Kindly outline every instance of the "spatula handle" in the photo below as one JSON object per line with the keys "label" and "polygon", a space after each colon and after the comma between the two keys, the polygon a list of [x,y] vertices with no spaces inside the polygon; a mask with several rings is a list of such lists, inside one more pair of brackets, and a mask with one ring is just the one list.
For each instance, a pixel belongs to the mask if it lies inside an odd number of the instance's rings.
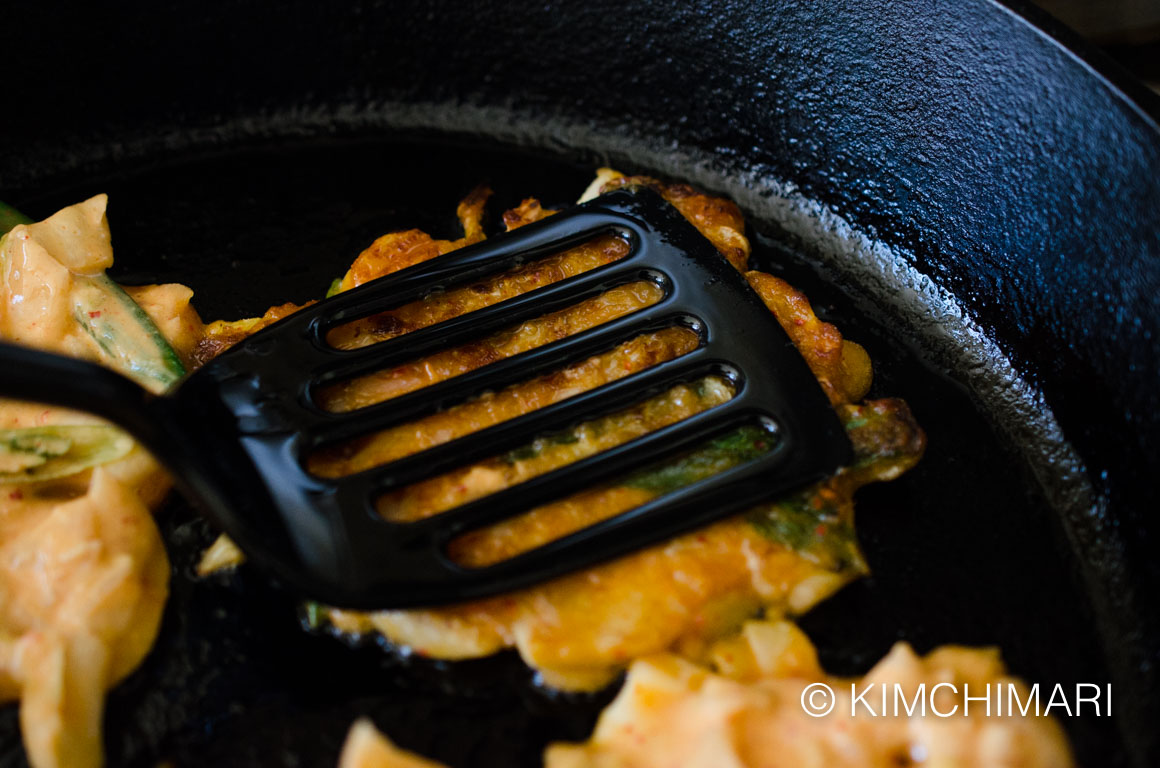
{"label": "spatula handle", "polygon": [[0,396],[82,410],[102,417],[125,429],[146,444],[155,444],[161,426],[154,417],[152,402],[158,398],[122,375],[94,363],[0,341]]}

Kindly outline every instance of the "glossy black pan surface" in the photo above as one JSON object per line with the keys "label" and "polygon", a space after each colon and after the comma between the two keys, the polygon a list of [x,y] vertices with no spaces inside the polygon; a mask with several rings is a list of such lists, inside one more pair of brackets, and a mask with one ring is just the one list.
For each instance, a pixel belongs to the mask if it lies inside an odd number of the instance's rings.
{"label": "glossy black pan surface", "polygon": [[[44,4],[19,12],[7,27],[6,56],[19,89],[0,128],[0,195],[40,215],[93,191],[110,191],[119,276],[128,281],[177,278],[194,286],[206,318],[252,314],[273,303],[315,297],[372,237],[392,227],[417,225],[452,235],[454,201],[482,177],[501,190],[494,211],[528,193],[558,204],[576,194],[597,159],[687,179],[738,198],[760,234],[759,263],[778,264],[876,357],[876,393],[906,396],[931,436],[931,453],[912,475],[860,495],[860,530],[875,576],[820,607],[805,623],[835,671],[862,670],[901,636],[924,649],[938,642],[998,642],[1016,672],[1047,684],[1112,680],[1118,704],[1115,719],[1076,718],[1065,723],[1086,763],[1150,765],[1157,759],[1156,493],[1160,243],[1160,139],[1154,118],[1049,38],[1000,6],[979,3],[823,2],[672,4],[361,4],[347,13],[299,2],[273,13],[246,1],[196,8],[140,3],[121,16]],[[291,601],[244,574],[224,583],[193,585],[187,569],[210,534],[178,505],[163,517],[175,564],[174,595],[158,647],[140,672],[113,694],[108,722],[111,765],[152,765],[162,756],[190,765],[330,765],[352,716],[370,713],[399,741],[460,765],[532,764],[544,739],[584,735],[599,702],[553,700],[535,692],[513,658],[442,670],[422,660],[404,663],[297,632]],[[12,707],[2,712],[0,765],[21,765]],[[422,142],[438,135],[473,144],[473,150]],[[495,155],[496,142],[529,150]]]}

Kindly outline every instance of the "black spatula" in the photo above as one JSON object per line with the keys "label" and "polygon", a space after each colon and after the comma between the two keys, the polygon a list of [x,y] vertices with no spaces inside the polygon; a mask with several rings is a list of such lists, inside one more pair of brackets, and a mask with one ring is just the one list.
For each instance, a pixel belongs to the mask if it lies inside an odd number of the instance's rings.
{"label": "black spatula", "polygon": [[[223,353],[163,396],[155,396],[118,374],[90,363],[10,345],[0,345],[0,395],[87,410],[126,428],[172,470],[181,490],[255,562],[311,597],[349,608],[396,608],[460,601],[526,586],[673,536],[829,475],[850,458],[850,444],[824,393],[774,317],[744,279],[682,215],[650,190],[624,189],[493,239],[408,268],[301,310]],[[335,479],[315,477],[305,469],[306,457],[318,449],[425,416],[610,349],[632,337],[676,325],[696,332],[701,345],[690,353],[546,407],[360,473]],[[417,522],[388,522],[376,513],[374,500],[388,492],[530,443],[535,437],[625,408],[708,373],[730,379],[736,394],[729,402],[601,453]],[[760,457],[494,565],[471,569],[451,561],[445,547],[456,536],[629,473],[747,424],[768,428],[773,448]],[[387,401],[348,413],[328,413],[315,400],[320,387],[464,344],[626,284],[643,280],[654,282],[664,292],[661,301],[633,314]],[[627,240],[631,253],[619,261],[499,303],[362,349],[339,351],[325,341],[333,328],[567,249],[607,233]]]}

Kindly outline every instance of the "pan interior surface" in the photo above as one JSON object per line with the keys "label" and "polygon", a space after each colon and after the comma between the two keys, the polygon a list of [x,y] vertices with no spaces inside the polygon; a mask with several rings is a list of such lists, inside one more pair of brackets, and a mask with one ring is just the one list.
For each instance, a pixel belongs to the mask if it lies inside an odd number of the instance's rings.
{"label": "pan interior surface", "polygon": [[[859,491],[857,527],[872,574],[814,609],[802,622],[830,672],[863,673],[899,639],[922,651],[943,643],[999,646],[1013,673],[1044,686],[1106,683],[1109,677],[1091,606],[1098,599],[1079,577],[1055,504],[1040,488],[1029,456],[1038,449],[1012,440],[1015,431],[962,384],[966,374],[922,351],[891,316],[892,297],[847,289],[813,259],[800,235],[747,210],[756,267],[779,274],[806,292],[823,318],[866,347],[876,366],[872,397],[888,394],[906,399],[929,436],[929,451],[917,468],[900,479]],[[248,570],[196,582],[192,567],[214,533],[176,498],[160,520],[174,568],[171,597],[159,640],[142,668],[112,693],[106,722],[108,763],[113,766],[152,766],[168,758],[180,765],[260,766],[333,766],[346,729],[358,715],[368,715],[399,744],[455,766],[534,766],[548,741],[583,738],[612,693],[566,697],[541,690],[513,655],[448,665],[369,645],[358,648],[301,630],[295,600]],[[392,229],[419,227],[438,237],[456,237],[455,203],[476,184],[487,181],[497,193],[489,205],[490,232],[497,229],[499,212],[532,195],[554,208],[570,204],[591,179],[592,166],[489,144],[379,139],[287,142],[256,148],[138,158],[12,201],[38,217],[97,192],[108,192],[118,280],[131,284],[177,280],[192,287],[203,319],[233,319],[260,314],[270,305],[318,298],[372,239]],[[1127,762],[1112,718],[1080,717],[1063,720],[1081,764],[1119,765]],[[23,766],[14,706],[0,711],[0,766]]]}

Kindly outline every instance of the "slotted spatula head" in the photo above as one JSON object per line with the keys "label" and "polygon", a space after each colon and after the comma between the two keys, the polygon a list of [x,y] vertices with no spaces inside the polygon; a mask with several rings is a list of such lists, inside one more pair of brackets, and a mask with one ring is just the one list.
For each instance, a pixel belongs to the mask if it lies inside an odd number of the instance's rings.
{"label": "slotted spatula head", "polygon": [[[5,348],[0,390],[6,395],[88,409],[125,426],[172,468],[183,491],[255,561],[309,596],[343,607],[396,608],[460,601],[523,587],[655,543],[823,478],[850,459],[850,444],[822,389],[779,324],[745,280],[683,216],[650,189],[622,189],[509,233],[389,275],[299,311],[221,354],[165,396],[151,396],[116,374],[88,364],[21,349]],[[688,328],[700,339],[693,352],[537,410],[353,475],[323,479],[306,470],[307,457],[315,451],[417,419],[604,352],[634,337],[674,326]],[[374,500],[386,493],[528,444],[538,436],[613,413],[708,374],[726,378],[734,387],[733,399],[670,426],[429,518],[411,522],[388,522],[377,513]],[[504,561],[477,568],[457,564],[446,554],[449,541],[470,531],[607,482],[750,424],[767,430],[772,448],[759,457]],[[578,303],[622,284],[654,282],[663,298],[643,310],[381,403],[341,414],[320,406],[317,393],[325,386],[475,341],[514,325]],[[328,330],[519,266],[608,234],[623,238],[631,248],[626,258],[479,310],[357,350],[338,350],[327,342]]]}

